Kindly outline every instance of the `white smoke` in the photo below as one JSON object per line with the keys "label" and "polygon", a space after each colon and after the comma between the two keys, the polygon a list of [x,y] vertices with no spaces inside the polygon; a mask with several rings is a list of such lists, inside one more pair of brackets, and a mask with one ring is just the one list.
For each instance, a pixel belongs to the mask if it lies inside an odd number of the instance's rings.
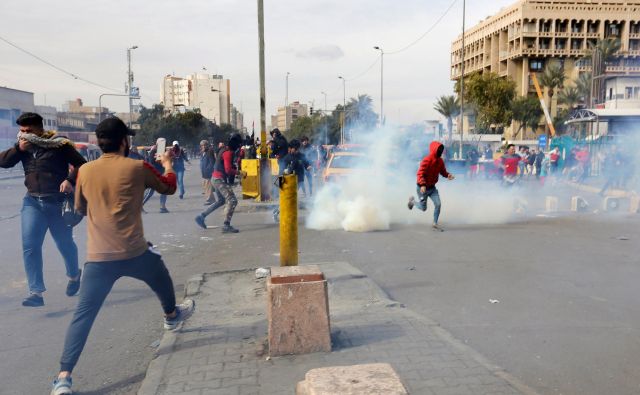
{"label": "white smoke", "polygon": [[[406,137],[397,127],[383,127],[367,134],[353,134],[360,136],[359,143],[367,147],[361,166],[368,170],[356,171],[350,176],[338,182],[324,184],[316,195],[306,221],[306,227],[318,230],[341,229],[352,232],[388,231],[393,224],[433,223],[433,203],[428,200],[426,213],[414,208],[411,212],[407,207],[408,197],[416,194],[416,172],[421,158],[428,154],[430,139],[425,135],[421,140],[410,142],[419,146],[420,155],[411,157],[409,146],[405,145]],[[489,185],[485,183],[467,183],[460,177],[452,182],[441,176],[438,185],[442,206],[439,223],[472,224],[491,224],[504,223],[518,218],[514,211],[519,207],[513,203],[520,202],[519,206],[526,207],[526,199],[519,195],[522,191],[508,190],[500,187],[498,181]]]}

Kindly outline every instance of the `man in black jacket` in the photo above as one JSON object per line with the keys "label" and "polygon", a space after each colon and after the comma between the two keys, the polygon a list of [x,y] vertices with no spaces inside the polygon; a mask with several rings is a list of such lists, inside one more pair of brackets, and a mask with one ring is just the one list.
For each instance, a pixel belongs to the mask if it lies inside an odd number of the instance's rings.
{"label": "man in black jacket", "polygon": [[[0,168],[10,168],[21,162],[24,169],[27,193],[23,200],[21,220],[23,257],[30,295],[22,301],[22,306],[37,307],[44,305],[42,293],[46,290],[43,277],[43,268],[42,245],[48,229],[65,261],[66,274],[69,279],[66,291],[67,296],[74,296],[79,290],[81,273],[78,266],[78,251],[72,235],[72,228],[66,225],[62,217],[62,205],[66,194],[72,194],[78,170],[86,161],[76,150],[73,142],[43,129],[42,117],[35,113],[24,113],[15,121],[19,126],[18,142],[11,148],[0,153]],[[73,166],[73,170],[69,172],[69,165]]]}

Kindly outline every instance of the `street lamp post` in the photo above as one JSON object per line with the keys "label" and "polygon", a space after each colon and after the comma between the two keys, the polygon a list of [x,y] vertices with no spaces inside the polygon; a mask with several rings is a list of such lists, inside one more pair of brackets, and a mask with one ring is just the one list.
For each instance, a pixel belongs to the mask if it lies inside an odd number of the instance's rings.
{"label": "street lamp post", "polygon": [[384,52],[382,48],[378,46],[375,46],[374,49],[379,50],[381,55],[381,66],[380,70],[381,74],[380,83],[381,83],[380,90],[380,125],[382,126],[384,121],[383,100],[383,68],[384,56]]}
{"label": "street lamp post", "polygon": [[343,108],[342,112],[341,133],[341,144],[344,144],[345,135],[344,130],[344,126],[346,119],[346,79],[342,76],[338,76],[338,78],[342,80],[343,84]]}
{"label": "street lamp post", "polygon": [[460,88],[460,136],[459,159],[462,159],[463,154],[463,150],[464,112],[464,80],[465,58],[465,31],[466,9],[466,0],[463,0],[463,6],[462,29],[462,49],[461,53],[462,57],[461,69]]}
{"label": "street lamp post", "polygon": [[327,108],[327,94],[325,92],[321,92],[322,95],[324,95],[324,111],[326,114]]}
{"label": "street lamp post", "polygon": [[129,98],[129,120],[128,125],[130,129],[132,125],[132,93],[133,75],[131,71],[131,51],[137,49],[139,46],[135,45],[127,49],[127,53],[128,73],[128,84],[127,91]]}
{"label": "street lamp post", "polygon": [[285,103],[285,107],[288,106],[288,98],[289,82],[288,84],[290,72],[287,72],[286,75],[286,82]]}

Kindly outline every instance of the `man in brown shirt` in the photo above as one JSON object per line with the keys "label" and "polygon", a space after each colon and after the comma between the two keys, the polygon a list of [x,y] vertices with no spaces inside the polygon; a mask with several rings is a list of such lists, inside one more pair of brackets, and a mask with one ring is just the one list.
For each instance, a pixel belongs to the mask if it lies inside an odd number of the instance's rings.
{"label": "man in brown shirt", "polygon": [[82,167],[76,183],[76,210],[87,216],[87,260],[81,285],[79,303],[66,335],[60,372],[53,385],[52,395],[71,394],[71,373],[79,358],[97,314],[115,282],[122,276],[135,278],[145,282],[158,296],[165,314],[164,327],[169,330],[174,329],[194,312],[196,304],[187,298],[181,305],[176,305],[174,289],[171,277],[159,254],[151,249],[144,237],[141,213],[143,196],[146,188],[151,188],[162,194],[173,194],[176,190],[176,177],[172,167],[171,157],[166,153],[160,158],[166,174],[161,175],[146,162],[127,158],[130,147],[129,136],[135,135],[119,118],[109,118],[98,125],[96,132],[98,143],[104,154],[98,159]]}

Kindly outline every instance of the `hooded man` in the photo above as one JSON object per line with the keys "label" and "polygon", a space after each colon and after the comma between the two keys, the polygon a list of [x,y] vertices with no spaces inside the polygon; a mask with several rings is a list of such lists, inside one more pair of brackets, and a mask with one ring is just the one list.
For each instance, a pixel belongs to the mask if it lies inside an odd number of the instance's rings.
{"label": "hooded man", "polygon": [[172,147],[170,151],[171,155],[173,159],[173,167],[177,178],[177,182],[179,193],[179,198],[183,199],[185,193],[184,182],[185,162],[190,163],[188,159],[184,150],[179,145],[179,141],[173,141]]}
{"label": "hooded man", "polygon": [[[451,174],[447,172],[442,156],[444,151],[444,147],[440,142],[434,141],[430,143],[430,154],[422,159],[417,174],[417,193],[419,198],[418,207],[421,211],[426,211],[427,207],[427,197],[431,199],[434,204],[433,222],[432,226],[434,230],[443,231],[443,229],[439,227],[438,223],[441,207],[441,203],[438,191],[436,185],[440,175],[452,181],[455,177]],[[408,207],[411,211],[416,203],[414,196],[410,196],[408,204]]]}

